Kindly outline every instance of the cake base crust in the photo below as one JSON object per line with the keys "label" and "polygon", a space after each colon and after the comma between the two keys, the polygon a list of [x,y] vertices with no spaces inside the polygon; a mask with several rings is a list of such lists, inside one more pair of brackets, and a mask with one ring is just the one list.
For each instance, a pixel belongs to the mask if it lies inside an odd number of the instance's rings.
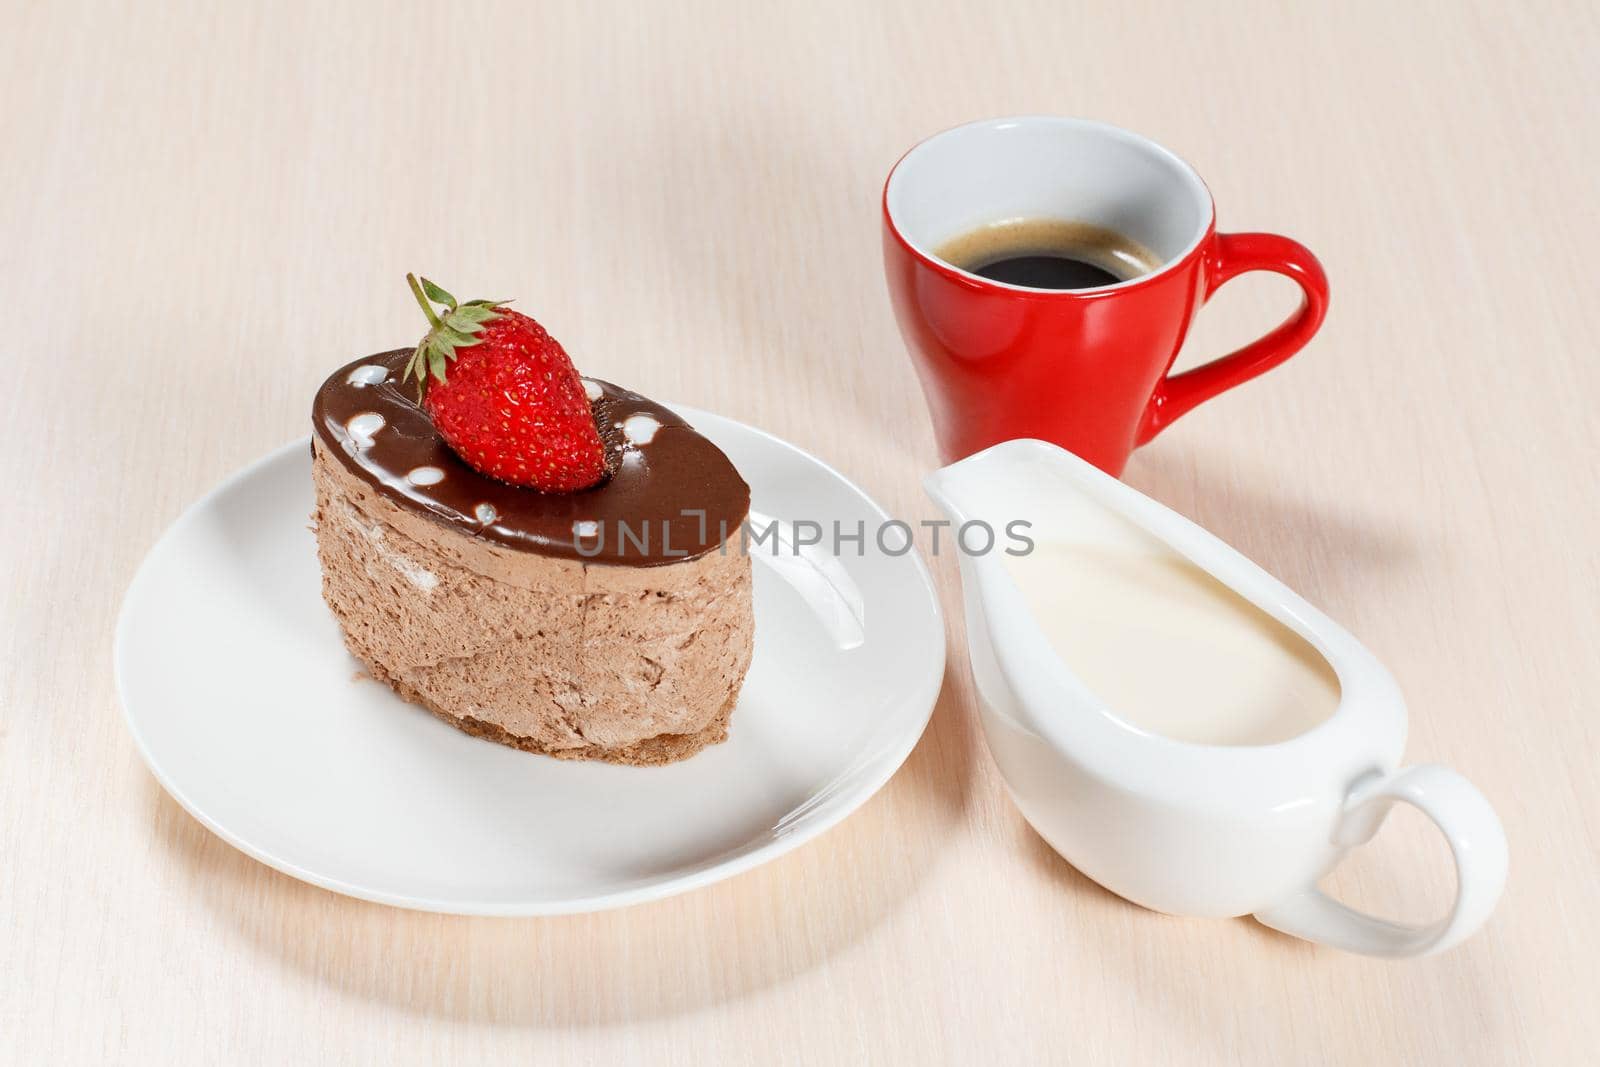
{"label": "cake base crust", "polygon": [[[439,719],[470,735],[524,751],[563,759],[601,761],[624,765],[643,766],[661,765],[686,759],[711,745],[727,740],[729,722],[738,694],[733,694],[710,724],[695,733],[660,735],[618,748],[591,746],[579,748],[556,748],[541,744],[537,738],[514,735],[497,724],[470,717],[458,716],[430,705],[422,695],[403,682],[390,676],[375,664],[364,663],[371,677],[386,684],[400,697],[423,708]],[[351,648],[352,655],[362,658]]]}

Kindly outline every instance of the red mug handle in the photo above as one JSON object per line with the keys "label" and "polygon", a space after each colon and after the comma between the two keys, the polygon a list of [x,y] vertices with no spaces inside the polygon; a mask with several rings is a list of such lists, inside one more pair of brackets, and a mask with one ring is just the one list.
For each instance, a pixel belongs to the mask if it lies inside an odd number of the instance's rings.
{"label": "red mug handle", "polygon": [[1284,362],[1311,339],[1325,316],[1329,297],[1328,284],[1321,264],[1307,248],[1289,238],[1265,233],[1217,234],[1210,250],[1204,301],[1226,282],[1250,271],[1265,270],[1289,277],[1300,286],[1305,297],[1297,311],[1268,334],[1230,354],[1193,369],[1163,378],[1152,396],[1136,442],[1143,446],[1165,427],[1201,403]]}

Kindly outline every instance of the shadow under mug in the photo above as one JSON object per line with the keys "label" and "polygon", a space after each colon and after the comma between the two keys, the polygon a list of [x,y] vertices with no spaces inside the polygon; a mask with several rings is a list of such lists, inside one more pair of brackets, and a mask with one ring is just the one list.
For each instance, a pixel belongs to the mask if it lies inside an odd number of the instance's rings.
{"label": "shadow under mug", "polygon": [[[1212,196],[1194,169],[1154,142],[1107,124],[1063,117],[1020,117],[975,122],[940,133],[912,148],[891,170],[883,194],[885,268],[892,302],[927,397],[943,459],[948,463],[1010,438],[1038,438],[1059,444],[1113,475],[1120,475],[1132,451],[1196,405],[1281,363],[1307,343],[1322,322],[1329,298],[1325,274],[1310,250],[1285,237],[1259,233],[1217,234]],[[1116,284],[1081,290],[1038,290],[983,278],[939,259],[934,251],[951,239],[987,224],[1036,217],[1094,224],[1132,238],[1161,260],[1156,270]],[[1224,282],[1259,269],[1293,278],[1305,294],[1299,309],[1275,330],[1232,354],[1177,375],[1168,374],[1197,311]]]}

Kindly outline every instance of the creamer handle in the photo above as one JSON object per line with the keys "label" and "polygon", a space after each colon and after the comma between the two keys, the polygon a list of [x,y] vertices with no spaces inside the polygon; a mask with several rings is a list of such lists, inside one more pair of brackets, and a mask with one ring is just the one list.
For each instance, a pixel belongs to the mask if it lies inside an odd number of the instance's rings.
{"label": "creamer handle", "polygon": [[1504,887],[1508,862],[1507,844],[1497,815],[1480,792],[1456,772],[1438,765],[1420,765],[1358,782],[1349,792],[1334,843],[1347,847],[1370,841],[1393,803],[1407,802],[1427,815],[1445,836],[1454,858],[1457,878],[1456,900],[1447,915],[1431,924],[1416,926],[1391,922],[1354,910],[1311,885],[1283,903],[1255,914],[1257,921],[1297,937],[1364,955],[1396,958],[1426,955],[1446,950],[1475,932],[1490,915]]}

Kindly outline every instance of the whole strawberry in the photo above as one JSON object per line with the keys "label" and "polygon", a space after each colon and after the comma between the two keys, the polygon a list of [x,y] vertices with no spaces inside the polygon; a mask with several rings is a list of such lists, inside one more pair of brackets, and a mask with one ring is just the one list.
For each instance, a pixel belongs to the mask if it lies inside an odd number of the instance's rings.
{"label": "whole strawberry", "polygon": [[402,379],[417,378],[419,401],[448,445],[473,469],[511,484],[549,492],[573,492],[595,485],[606,476],[603,446],[582,381],[562,347],[536,321],[502,306],[510,301],[474,300],[462,304],[430,281],[407,274],[407,281],[432,326],[406,366]]}

